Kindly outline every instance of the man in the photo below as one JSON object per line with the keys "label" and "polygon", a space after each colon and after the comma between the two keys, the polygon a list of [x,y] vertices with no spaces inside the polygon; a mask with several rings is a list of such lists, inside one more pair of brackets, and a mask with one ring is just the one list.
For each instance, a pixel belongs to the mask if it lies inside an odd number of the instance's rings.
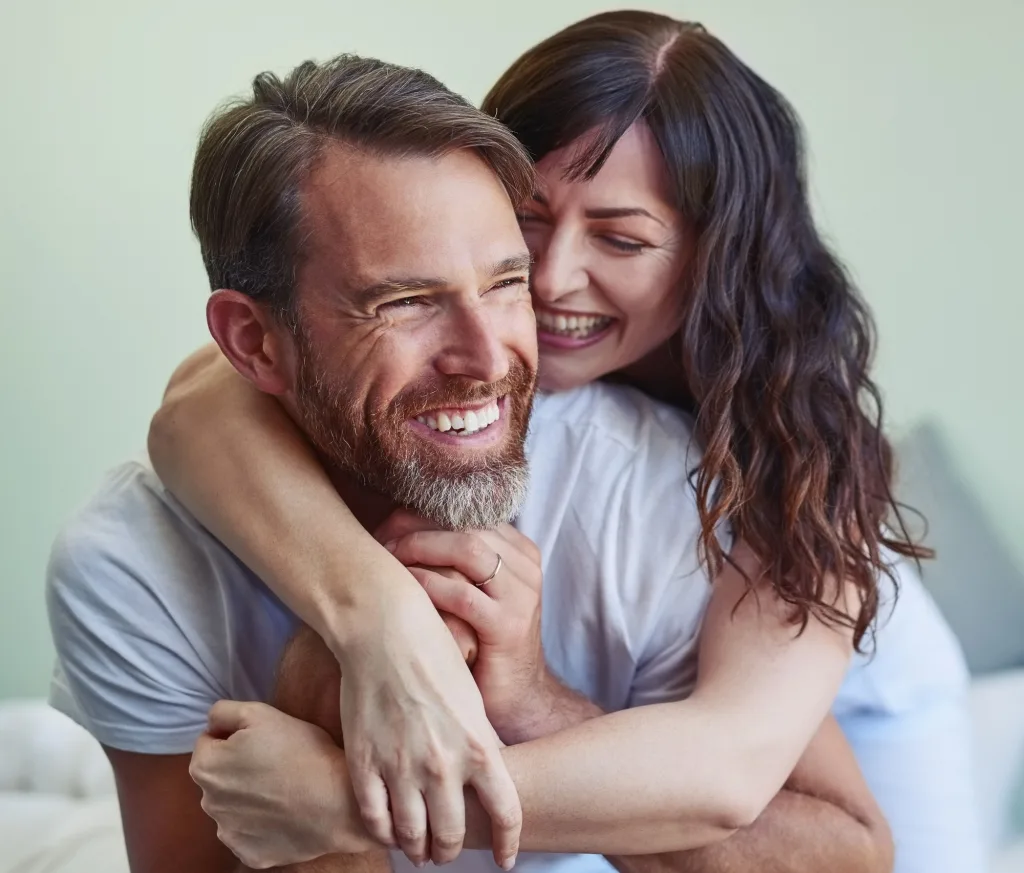
{"label": "man", "polygon": [[[546,401],[535,419],[531,459],[539,479],[559,473],[560,495],[524,505],[520,525],[540,546],[503,523],[518,513],[526,485],[525,441],[536,366],[536,336],[527,286],[529,260],[511,207],[530,190],[529,162],[509,133],[422,73],[348,56],[324,65],[304,64],[285,81],[258,76],[252,98],[217,115],[205,132],[196,158],[191,211],[215,293],[208,308],[209,327],[224,355],[258,388],[277,397],[323,455],[338,491],[366,529],[376,530],[402,505],[439,528],[397,538],[408,562],[443,569],[428,580],[442,602],[446,583],[474,582],[493,616],[476,624],[489,679],[479,679],[496,731],[517,746],[526,850],[604,852],[622,870],[886,870],[892,861],[887,832],[841,738],[827,725],[808,751],[794,780],[758,821],[740,830],[744,813],[717,798],[693,798],[684,820],[629,823],[628,816],[579,797],[543,763],[573,756],[557,744],[557,731],[601,712],[684,697],[693,681],[694,641],[707,596],[695,550],[696,519],[683,519],[670,551],[651,556],[642,551],[643,517],[610,516],[608,482],[622,503],[657,511],[660,493],[679,493],[689,471],[682,456],[676,473],[645,465],[641,442],[651,439],[684,445],[688,433],[680,418],[656,419],[640,397],[601,386]],[[53,703],[89,728],[104,745],[114,768],[133,873],[218,873],[237,869],[189,776],[189,753],[217,699],[269,700],[337,731],[323,707],[322,658],[307,636],[285,649],[297,623],[271,593],[169,496],[144,464],[121,467],[57,540],[49,572],[48,603],[60,660]],[[351,853],[320,858],[308,870],[351,870],[383,863],[371,844],[353,824],[325,851]],[[323,776],[344,791],[344,755],[315,730],[298,741],[310,764],[302,780]],[[607,867],[586,855],[523,855],[522,866],[552,869]],[[561,607],[546,613],[548,670],[538,641],[541,564]],[[245,732],[246,710],[211,715],[213,733]],[[443,412],[474,423],[457,436],[433,430],[428,417]],[[472,847],[486,846],[486,819],[468,796]],[[531,633],[510,633],[494,610],[514,610]],[[580,461],[582,441],[601,467],[602,485]],[[624,547],[616,551],[602,529],[613,521]],[[457,864],[479,870],[485,858],[467,851]],[[582,695],[565,687],[551,673],[572,674]],[[301,786],[286,802],[299,810],[304,799]],[[462,527],[484,528],[478,535],[451,532]],[[315,810],[303,821],[316,829]]]}

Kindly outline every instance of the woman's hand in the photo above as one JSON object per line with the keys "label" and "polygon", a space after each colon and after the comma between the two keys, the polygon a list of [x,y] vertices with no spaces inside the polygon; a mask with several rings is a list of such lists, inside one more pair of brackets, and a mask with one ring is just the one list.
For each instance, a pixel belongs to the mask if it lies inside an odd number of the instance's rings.
{"label": "woman's hand", "polygon": [[383,603],[379,622],[361,612],[368,638],[364,645],[351,640],[339,657],[343,673],[341,712],[348,766],[369,832],[385,844],[397,843],[413,863],[447,863],[459,855],[465,835],[464,786],[472,786],[491,818],[495,862],[509,870],[517,855],[522,816],[518,794],[500,754],[500,744],[488,720],[480,693],[464,660],[472,654],[473,642],[468,633],[461,632],[462,650],[428,598],[418,591],[423,602],[393,598]]}
{"label": "woman's hand", "polygon": [[538,730],[539,721],[551,708],[551,697],[566,693],[548,671],[542,650],[540,624],[542,575],[539,550],[529,539],[507,524],[494,529],[463,532],[417,530],[387,543],[390,550],[411,570],[438,609],[466,622],[477,633],[479,649],[472,669],[491,723],[506,743],[521,743],[547,731]]}
{"label": "woman's hand", "polygon": [[517,854],[522,816],[518,795],[500,754],[500,747],[462,653],[417,581],[365,531],[342,502],[307,440],[275,399],[254,389],[212,345],[195,354],[176,374],[150,430],[149,452],[161,480],[190,511],[279,595],[289,608],[325,640],[339,661],[345,677],[341,713],[353,789],[369,832],[383,844],[398,843],[413,861],[451,861],[459,854],[465,832],[463,786],[472,787],[491,817],[495,860],[509,867]]}
{"label": "woman's hand", "polygon": [[202,808],[218,824],[218,837],[246,866],[256,869],[298,863],[332,853],[358,853],[380,848],[363,826],[348,777],[344,753],[322,729],[293,718],[264,704],[220,701],[210,711],[208,731],[198,739],[189,773],[203,791]]}

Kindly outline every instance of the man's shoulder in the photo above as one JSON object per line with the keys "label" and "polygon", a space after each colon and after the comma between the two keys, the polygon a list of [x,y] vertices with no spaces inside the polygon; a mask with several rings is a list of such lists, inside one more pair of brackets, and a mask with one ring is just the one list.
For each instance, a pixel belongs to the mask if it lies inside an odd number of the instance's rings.
{"label": "man's shoulder", "polygon": [[169,494],[146,462],[129,462],[112,470],[89,500],[68,519],[53,545],[46,578],[47,609],[59,661],[50,693],[52,704],[90,730],[101,742],[119,749],[157,754],[174,754],[188,750],[202,729],[208,708],[219,698],[261,699],[268,693],[277,656],[294,623],[290,615],[253,575]]}
{"label": "man's shoulder", "polygon": [[245,567],[211,535],[167,490],[144,457],[120,464],[109,471],[91,496],[70,515],[61,528],[51,550],[47,578],[88,579],[114,565],[127,575],[146,585],[152,579],[194,572],[201,566],[215,569],[219,574],[246,574]]}

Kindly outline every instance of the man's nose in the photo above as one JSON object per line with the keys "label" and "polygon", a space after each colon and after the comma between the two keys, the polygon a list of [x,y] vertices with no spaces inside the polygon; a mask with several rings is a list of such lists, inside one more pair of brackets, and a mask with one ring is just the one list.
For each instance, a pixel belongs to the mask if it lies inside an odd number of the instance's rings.
{"label": "man's nose", "polygon": [[486,383],[497,382],[508,374],[511,353],[491,315],[482,305],[461,309],[449,323],[444,352],[439,357],[437,365],[439,371],[448,376],[460,376]]}
{"label": "man's nose", "polygon": [[556,231],[548,236],[546,240],[533,251],[534,263],[531,273],[531,288],[535,296],[545,303],[553,305],[563,298],[575,292],[585,290],[589,282],[586,267],[585,241],[578,238],[578,234],[569,231],[561,232]]}

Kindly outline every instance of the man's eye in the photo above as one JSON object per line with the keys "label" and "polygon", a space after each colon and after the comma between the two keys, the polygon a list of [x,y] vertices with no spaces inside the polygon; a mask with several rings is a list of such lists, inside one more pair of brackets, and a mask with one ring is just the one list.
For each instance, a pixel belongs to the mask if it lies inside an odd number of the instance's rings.
{"label": "man's eye", "polygon": [[520,223],[541,223],[543,220],[540,216],[528,213],[521,212],[517,214],[517,218]]}
{"label": "man's eye", "polygon": [[524,276],[500,280],[488,290],[498,290],[510,288],[523,288],[527,286],[528,282]]}
{"label": "man's eye", "polygon": [[425,301],[422,296],[415,295],[412,296],[400,298],[381,304],[380,308],[408,308],[413,306],[420,305]]}

